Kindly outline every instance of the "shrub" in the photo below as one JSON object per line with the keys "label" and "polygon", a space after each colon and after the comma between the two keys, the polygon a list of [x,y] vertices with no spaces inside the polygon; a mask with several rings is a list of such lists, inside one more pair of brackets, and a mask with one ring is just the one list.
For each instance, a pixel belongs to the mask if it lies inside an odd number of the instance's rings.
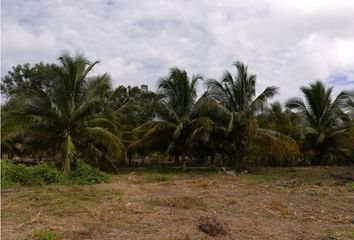
{"label": "shrub", "polygon": [[64,177],[60,171],[53,166],[48,164],[40,164],[33,167],[33,172],[34,174],[42,179],[44,183],[50,184],[53,183],[59,183],[63,181],[64,179]]}
{"label": "shrub", "polygon": [[9,188],[13,187],[17,185],[17,183],[13,181],[12,180],[10,176],[11,176],[12,169],[8,162],[1,160],[1,188]]}
{"label": "shrub", "polygon": [[49,184],[57,183],[68,184],[78,184],[82,185],[99,183],[108,181],[109,176],[97,169],[81,161],[78,161],[77,167],[72,173],[70,177],[65,176],[57,169],[53,165],[47,164],[39,164],[35,166],[27,166],[23,164],[14,164],[10,162],[2,160],[1,163],[1,188],[9,188],[13,187],[17,185],[22,185],[31,186]]}
{"label": "shrub", "polygon": [[1,161],[1,173],[2,187],[7,187],[12,186],[17,184],[24,185],[41,185],[45,184],[58,183],[62,181],[63,177],[61,173],[53,166],[48,164],[39,164],[35,166],[27,166],[23,164],[15,164],[5,161]]}
{"label": "shrub", "polygon": [[2,186],[13,183],[13,184],[30,185],[35,185],[42,184],[40,177],[36,176],[34,173],[33,168],[28,167],[22,164],[14,164],[4,161],[1,162]]}
{"label": "shrub", "polygon": [[109,176],[105,173],[96,168],[93,167],[86,163],[82,161],[78,161],[76,169],[71,173],[71,181],[76,184],[85,185],[98,183],[107,182],[109,178]]}

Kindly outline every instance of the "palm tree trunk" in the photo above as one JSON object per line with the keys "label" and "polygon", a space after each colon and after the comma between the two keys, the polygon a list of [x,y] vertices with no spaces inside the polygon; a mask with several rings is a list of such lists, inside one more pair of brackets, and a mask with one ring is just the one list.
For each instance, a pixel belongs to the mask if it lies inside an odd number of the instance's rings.
{"label": "palm tree trunk", "polygon": [[187,163],[185,154],[183,152],[182,157],[182,171],[186,171],[187,169]]}
{"label": "palm tree trunk", "polygon": [[234,169],[238,172],[240,172],[246,169],[246,163],[244,157],[245,153],[244,155],[244,149],[242,148],[240,148],[235,155],[235,158],[233,160]]}
{"label": "palm tree trunk", "polygon": [[233,158],[234,160],[234,154],[233,153],[229,153],[227,154],[228,156],[227,164],[225,165],[229,166],[232,165],[233,161],[234,162]]}
{"label": "palm tree trunk", "polygon": [[216,165],[215,157],[215,153],[213,153],[210,155],[211,161],[211,165],[214,166]]}
{"label": "palm tree trunk", "polygon": [[131,166],[132,162],[132,153],[128,153],[128,165]]}
{"label": "palm tree trunk", "polygon": [[325,153],[324,149],[320,146],[318,146],[316,150],[317,153],[313,159],[312,158],[311,165],[320,165],[324,164],[325,160],[324,157],[325,159]]}
{"label": "palm tree trunk", "polygon": [[177,165],[179,164],[179,154],[175,154],[174,157],[174,164]]}
{"label": "palm tree trunk", "polygon": [[124,157],[124,162],[127,163],[128,163],[128,154],[125,150]]}

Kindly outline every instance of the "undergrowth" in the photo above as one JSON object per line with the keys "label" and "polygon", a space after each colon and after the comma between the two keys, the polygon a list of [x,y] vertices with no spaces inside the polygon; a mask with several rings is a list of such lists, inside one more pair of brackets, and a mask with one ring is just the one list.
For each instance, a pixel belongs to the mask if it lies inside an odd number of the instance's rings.
{"label": "undergrowth", "polygon": [[106,173],[104,173],[97,169],[81,161],[78,161],[76,169],[72,171],[70,175],[66,176],[54,166],[50,164],[45,163],[41,163],[37,165],[33,166],[29,166],[22,164],[15,164],[8,161],[1,160],[1,186],[3,189],[10,188],[18,186],[34,186],[50,184],[72,184],[85,185],[99,183],[108,181],[109,177]]}

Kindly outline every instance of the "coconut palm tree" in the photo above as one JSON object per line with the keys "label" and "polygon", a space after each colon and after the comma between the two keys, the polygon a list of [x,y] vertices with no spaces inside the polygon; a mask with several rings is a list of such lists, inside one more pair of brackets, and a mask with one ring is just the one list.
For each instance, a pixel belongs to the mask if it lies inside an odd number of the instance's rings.
{"label": "coconut palm tree", "polygon": [[[102,105],[102,112],[110,122],[114,124],[121,134],[122,138],[122,142],[126,148],[135,141],[132,130],[146,122],[151,120],[154,116],[153,106],[159,98],[159,96],[153,92],[149,91],[147,85],[143,85],[140,87],[129,87],[119,86],[114,89],[107,91]],[[125,151],[125,162],[131,163],[131,159],[132,155],[127,151]]]}
{"label": "coconut palm tree", "polygon": [[330,157],[330,153],[340,150],[344,150],[339,147],[338,143],[348,139],[349,141],[350,129],[354,126],[349,112],[353,107],[353,92],[343,91],[332,101],[332,93],[333,87],[326,88],[321,81],[316,81],[316,82],[307,87],[301,87],[301,90],[305,98],[305,101],[299,98],[292,98],[286,103],[286,107],[302,115],[307,124],[306,138],[307,142],[314,151],[315,155],[312,160],[312,164],[325,164]]}
{"label": "coconut palm tree", "polygon": [[220,81],[213,79],[206,80],[207,91],[206,96],[213,100],[208,99],[212,118],[218,125],[224,129],[225,137],[225,149],[231,159],[231,161],[237,170],[241,170],[245,168],[245,157],[248,146],[252,143],[260,143],[267,148],[268,152],[275,155],[289,155],[298,151],[297,146],[294,140],[281,133],[267,129],[259,128],[256,117],[265,106],[268,100],[278,93],[278,88],[273,86],[268,87],[260,94],[256,97],[256,75],[248,73],[248,67],[243,63],[238,61],[233,64],[236,68],[236,74],[234,78],[229,71],[225,71]]}
{"label": "coconut palm tree", "polygon": [[212,128],[212,123],[210,119],[206,117],[199,118],[196,113],[196,87],[197,83],[202,77],[198,75],[194,75],[190,78],[185,71],[178,68],[171,68],[168,76],[160,79],[158,87],[159,93],[162,97],[155,107],[156,117],[155,121],[150,121],[135,129],[135,133],[140,133],[140,138],[128,148],[132,150],[144,147],[151,148],[165,146],[169,154],[174,154],[177,162],[181,154],[182,157],[182,169],[186,171],[187,158],[188,150],[194,139],[199,138],[207,141],[207,134]]}
{"label": "coconut palm tree", "polygon": [[72,56],[67,53],[58,58],[60,64],[52,67],[53,79],[51,88],[45,89],[32,83],[30,87],[22,87],[13,91],[14,98],[8,103],[10,107],[4,114],[3,119],[6,123],[8,129],[12,129],[12,135],[21,134],[30,137],[32,144],[38,144],[42,145],[55,156],[59,156],[63,164],[63,170],[66,175],[70,173],[71,164],[79,158],[86,160],[96,159],[98,161],[107,160],[113,162],[121,158],[123,151],[123,147],[119,134],[113,124],[104,117],[100,112],[102,98],[106,91],[110,89],[110,77],[106,74],[99,76],[90,76],[92,69],[98,62],[91,63],[83,56],[79,54]]}

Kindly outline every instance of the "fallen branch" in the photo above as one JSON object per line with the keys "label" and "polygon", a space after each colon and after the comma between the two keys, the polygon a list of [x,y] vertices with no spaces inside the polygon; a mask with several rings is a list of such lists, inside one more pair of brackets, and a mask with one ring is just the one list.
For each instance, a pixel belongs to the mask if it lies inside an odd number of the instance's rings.
{"label": "fallen branch", "polygon": [[19,228],[25,225],[30,224],[37,222],[39,217],[41,214],[42,210],[40,211],[39,211],[37,215],[27,222],[17,225],[18,229]]}

